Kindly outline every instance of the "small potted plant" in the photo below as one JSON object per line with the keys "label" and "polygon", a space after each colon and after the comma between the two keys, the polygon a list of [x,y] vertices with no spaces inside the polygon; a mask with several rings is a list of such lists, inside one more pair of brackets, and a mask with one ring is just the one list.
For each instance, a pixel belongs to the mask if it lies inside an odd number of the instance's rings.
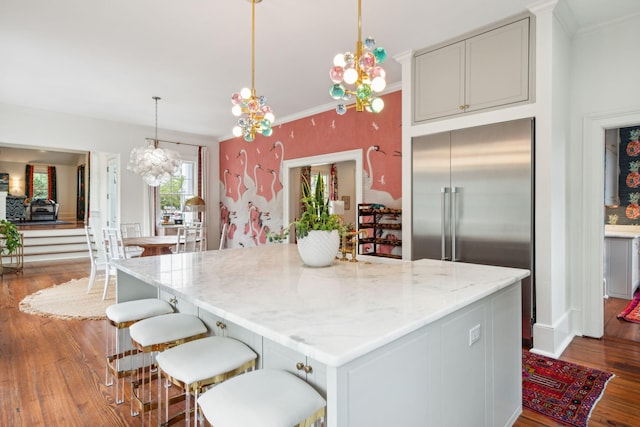
{"label": "small potted plant", "polygon": [[5,255],[10,255],[16,252],[16,251],[22,244],[20,233],[15,225],[9,221],[2,219],[0,222],[0,256]]}
{"label": "small potted plant", "polygon": [[324,183],[319,173],[315,188],[311,190],[309,182],[305,180],[302,185],[302,197],[303,211],[300,217],[286,226],[280,234],[269,233],[269,241],[274,242],[281,242],[288,236],[291,228],[295,228],[297,240],[298,251],[304,264],[313,267],[322,267],[331,265],[337,254],[340,243],[340,238],[344,231],[344,227],[341,219],[338,215],[329,213],[329,199],[325,193]]}

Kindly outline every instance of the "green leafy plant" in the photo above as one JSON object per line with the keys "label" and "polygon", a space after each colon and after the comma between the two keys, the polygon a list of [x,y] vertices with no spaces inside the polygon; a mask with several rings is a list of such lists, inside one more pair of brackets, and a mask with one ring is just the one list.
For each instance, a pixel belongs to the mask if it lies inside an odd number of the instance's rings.
{"label": "green leafy plant", "polygon": [[0,222],[0,255],[5,254],[10,255],[14,253],[18,247],[22,244],[19,231],[15,225],[9,221],[2,219]]}
{"label": "green leafy plant", "polygon": [[342,236],[344,231],[344,227],[341,219],[338,215],[329,213],[329,198],[326,196],[324,183],[319,173],[315,188],[312,190],[309,182],[305,179],[302,184],[302,196],[301,201],[303,205],[303,211],[300,217],[286,226],[280,233],[268,233],[269,241],[274,242],[280,242],[287,238],[290,232],[291,227],[295,227],[297,238],[303,238],[308,235],[309,231],[318,230],[331,231],[337,229]]}

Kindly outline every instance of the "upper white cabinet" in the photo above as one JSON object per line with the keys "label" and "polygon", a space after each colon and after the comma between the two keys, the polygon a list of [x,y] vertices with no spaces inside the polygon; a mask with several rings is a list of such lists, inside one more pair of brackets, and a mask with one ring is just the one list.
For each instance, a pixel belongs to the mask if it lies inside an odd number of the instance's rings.
{"label": "upper white cabinet", "polygon": [[414,122],[419,122],[512,104],[529,100],[530,93],[530,52],[530,18],[528,17],[445,46],[417,52],[414,59],[414,97],[413,102]]}

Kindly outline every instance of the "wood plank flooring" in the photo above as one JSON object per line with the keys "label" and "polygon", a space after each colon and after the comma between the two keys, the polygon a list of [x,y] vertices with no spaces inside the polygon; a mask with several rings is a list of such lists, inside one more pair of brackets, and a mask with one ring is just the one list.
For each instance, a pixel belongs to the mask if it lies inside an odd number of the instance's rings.
{"label": "wood plank flooring", "polygon": [[[105,326],[103,321],[56,320],[22,313],[18,308],[20,301],[26,296],[38,290],[73,279],[89,276],[89,260],[26,264],[24,272],[19,274],[6,274],[0,277],[0,426],[140,426],[140,419],[129,415],[129,390],[125,387],[127,403],[117,406],[114,401],[115,390],[104,385],[104,342]],[[609,298],[605,303],[605,330],[607,335],[604,339],[575,338],[560,359],[614,372],[616,376],[609,384],[601,400],[596,407],[589,423],[590,427],[625,427],[640,426],[640,324],[633,324],[615,319],[615,315],[626,305],[627,301]],[[520,427],[558,427],[563,426],[526,409],[514,425]],[[401,426],[371,426],[376,427],[405,427]],[[151,425],[157,425],[154,417]]]}

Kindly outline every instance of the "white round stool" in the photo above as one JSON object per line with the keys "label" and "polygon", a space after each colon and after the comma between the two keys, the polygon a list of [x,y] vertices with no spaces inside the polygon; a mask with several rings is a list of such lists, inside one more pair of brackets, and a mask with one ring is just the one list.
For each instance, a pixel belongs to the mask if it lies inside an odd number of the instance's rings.
{"label": "white round stool", "polygon": [[[106,309],[105,337],[106,345],[106,375],[105,384],[110,387],[116,378],[116,405],[124,402],[124,387],[120,387],[125,377],[131,376],[135,368],[131,357],[139,351],[127,345],[128,340],[125,339],[125,330],[138,321],[151,317],[174,312],[173,308],[168,302],[155,298],[150,298],[119,303],[111,305]],[[114,327],[112,334],[109,330],[109,326]]]}
{"label": "white round stool", "polygon": [[215,427],[230,427],[249,426],[272,427],[310,426],[325,417],[326,401],[315,389],[298,377],[285,371],[270,369],[261,369],[237,376],[214,387],[202,394],[198,400],[198,404],[208,422]]}
{"label": "white round stool", "polygon": [[[156,360],[159,371],[158,378],[164,377],[181,389],[181,394],[169,397],[169,389],[165,386],[164,420],[162,420],[162,400],[160,386],[158,393],[158,425],[170,425],[176,422],[184,415],[185,425],[190,426],[190,413],[194,412],[194,425],[198,425],[198,417],[197,404],[191,409],[191,394],[197,400],[200,392],[207,387],[219,383],[249,370],[254,369],[257,356],[255,352],[243,343],[235,339],[221,336],[212,336],[196,340],[168,349],[157,355]],[[185,399],[185,410],[171,417],[169,415],[170,406]]]}
{"label": "white round stool", "polygon": [[[155,369],[154,354],[190,341],[205,337],[207,333],[206,325],[196,316],[184,313],[172,313],[141,320],[132,325],[129,330],[132,344],[141,352],[142,356],[141,368],[142,378],[132,382],[131,403],[131,412],[134,416],[141,412],[146,413],[157,407],[157,402],[152,401],[150,387],[145,386],[158,376],[152,373]],[[148,364],[145,359],[147,354],[151,356]],[[138,411],[134,410],[134,401],[137,407]],[[144,426],[144,416],[142,416],[142,423]],[[145,371],[149,371],[145,379]]]}

